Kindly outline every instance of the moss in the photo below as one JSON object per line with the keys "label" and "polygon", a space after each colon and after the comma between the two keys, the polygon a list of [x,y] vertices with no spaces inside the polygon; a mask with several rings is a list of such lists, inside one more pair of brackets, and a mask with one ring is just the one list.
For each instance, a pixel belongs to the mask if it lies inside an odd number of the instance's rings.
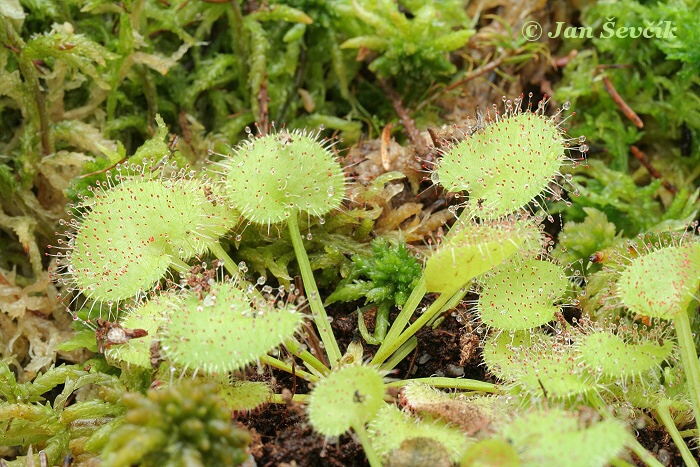
{"label": "moss", "polygon": [[166,388],[149,390],[145,396],[137,393],[127,393],[120,400],[127,409],[123,423],[110,436],[102,452],[102,466],[122,466],[136,463],[146,466],[166,465],[171,466],[189,465],[196,466],[241,465],[248,457],[245,448],[251,440],[248,433],[233,426],[230,420],[230,412],[215,392],[215,385],[182,384]]}

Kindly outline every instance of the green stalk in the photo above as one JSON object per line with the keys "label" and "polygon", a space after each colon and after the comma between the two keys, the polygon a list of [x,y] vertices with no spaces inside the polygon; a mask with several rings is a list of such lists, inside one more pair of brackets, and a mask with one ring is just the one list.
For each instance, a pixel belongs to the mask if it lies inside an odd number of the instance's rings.
{"label": "green stalk", "polygon": [[[370,334],[364,322],[363,313],[361,309],[357,309],[358,319],[358,326],[360,334],[367,344],[372,345],[377,345],[381,344],[381,340],[376,338],[376,333],[375,331],[375,335]],[[376,326],[374,330],[376,331]]]}
{"label": "green stalk", "polygon": [[664,467],[664,465],[660,462],[646,449],[641,445],[637,439],[630,435],[630,440],[628,446],[647,466],[652,467]]}
{"label": "green stalk", "polygon": [[388,387],[395,387],[400,388],[412,382],[420,382],[428,384],[435,388],[446,388],[481,392],[492,393],[500,393],[501,391],[495,384],[477,380],[443,377],[429,377],[427,378],[417,378],[405,380],[392,381],[392,382],[385,385]]}
{"label": "green stalk", "polygon": [[421,316],[402,333],[391,341],[388,334],[384,342],[372,360],[370,364],[381,364],[405,342],[432,319],[442,308],[459,290],[442,293]]}
{"label": "green stalk", "polygon": [[234,277],[239,277],[239,270],[237,266],[233,260],[226,252],[218,242],[216,242],[209,247],[211,251],[219,260],[223,261],[224,268]]}
{"label": "green stalk", "polygon": [[321,361],[317,359],[314,355],[307,351],[302,349],[301,345],[295,338],[287,339],[284,344],[291,353],[301,359],[309,368],[313,372],[317,372],[320,377],[326,376],[330,373],[330,369],[325,366]]}
{"label": "green stalk", "polygon": [[667,399],[660,402],[654,409],[658,419],[666,428],[669,434],[673,440],[679,451],[685,464],[690,467],[698,467],[698,464],[690,450],[683,439],[682,435],[678,430],[672,417],[669,410],[670,401]]}
{"label": "green stalk", "polygon": [[[308,403],[310,396],[309,394],[294,394],[291,400],[294,402],[303,404]],[[273,394],[270,398],[269,402],[276,404],[287,404],[288,401],[283,399],[281,394]]]}
{"label": "green stalk", "polygon": [[367,306],[357,310],[358,316],[358,325],[361,336],[369,345],[380,345],[384,340],[386,336],[389,323],[389,311],[391,306],[391,302],[382,302],[377,308],[376,313],[374,334],[369,334],[363,319],[363,309],[368,309],[372,306]]}
{"label": "green stalk", "polygon": [[693,405],[693,412],[696,423],[700,423],[700,367],[693,337],[688,313],[682,309],[673,319],[674,326],[676,330],[681,358],[681,362],[686,376],[686,383],[692,405]]}
{"label": "green stalk", "polygon": [[380,342],[384,340],[386,336],[389,323],[389,311],[391,306],[391,302],[384,302],[379,305],[376,312],[375,325],[374,338]]}
{"label": "green stalk", "polygon": [[429,324],[433,328],[431,329],[436,329],[441,323],[445,316],[441,316],[444,312],[457,307],[460,302],[464,297],[468,291],[468,288],[465,287],[458,292],[453,295],[442,307],[436,315],[437,319],[432,320]]}
{"label": "green stalk", "polygon": [[426,293],[426,289],[424,276],[421,276],[421,278],[397,316],[385,337],[384,342],[378,351],[381,351],[383,347],[401,334],[415,311],[419,305]]}
{"label": "green stalk", "polygon": [[418,343],[417,338],[413,336],[395,352],[391,356],[380,368],[380,371],[385,371],[390,372],[397,366],[416,348]]}
{"label": "green stalk", "polygon": [[264,363],[270,366],[281,370],[291,374],[296,375],[307,381],[312,382],[318,382],[320,378],[312,374],[306,372],[297,368],[293,369],[291,365],[285,363],[275,358],[268,355],[264,355],[259,358],[260,362]]}
{"label": "green stalk", "polygon": [[293,213],[288,220],[288,225],[289,231],[306,292],[307,299],[311,309],[315,323],[325,347],[331,367],[335,366],[342,356],[337,342],[334,336],[314,278],[310,263],[303,242],[298,223],[297,213]]}
{"label": "green stalk", "polygon": [[362,446],[365,454],[369,463],[371,467],[382,467],[382,463],[379,457],[371,444],[368,434],[363,424],[357,426],[353,426],[353,429],[360,440]]}

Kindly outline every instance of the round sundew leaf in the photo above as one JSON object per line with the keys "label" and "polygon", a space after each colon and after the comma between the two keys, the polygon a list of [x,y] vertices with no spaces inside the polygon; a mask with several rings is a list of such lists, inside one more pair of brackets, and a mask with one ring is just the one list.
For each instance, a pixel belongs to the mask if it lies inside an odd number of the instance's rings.
{"label": "round sundew leaf", "polygon": [[110,363],[116,366],[121,367],[132,365],[147,369],[151,368],[151,356],[150,347],[156,337],[159,326],[163,324],[171,309],[162,296],[149,301],[130,311],[119,320],[120,327],[130,329],[142,329],[149,333],[145,336],[133,339],[124,344],[114,345],[105,350],[105,356]]}
{"label": "round sundew leaf", "polygon": [[589,466],[605,466],[622,453],[630,438],[623,423],[614,419],[604,420],[588,425],[581,420],[577,414],[558,409],[537,410],[519,417],[502,429],[501,436],[508,440],[518,454],[522,466],[560,466],[564,460],[566,465]]}
{"label": "round sundew leaf", "polygon": [[304,316],[292,308],[276,308],[266,302],[257,304],[256,308],[251,307],[251,299],[231,282],[213,284],[208,294],[203,299],[192,293],[185,294],[172,304],[173,309],[161,339],[161,352],[172,362],[178,366],[207,373],[229,372],[243,368],[279,345],[286,339],[294,335],[301,323]]}
{"label": "round sundew leaf", "polygon": [[510,358],[515,350],[534,346],[540,337],[540,332],[536,331],[532,333],[528,332],[521,331],[512,333],[502,332],[489,337],[484,343],[483,354],[484,361],[490,372],[500,379],[505,380],[510,380],[514,378],[517,373],[517,363],[511,363]]}
{"label": "round sundew leaf", "polygon": [[77,287],[89,297],[99,300],[121,300],[135,296],[150,288],[163,277],[175,255],[184,260],[203,253],[227,231],[232,227],[235,219],[227,210],[226,203],[211,193],[211,189],[200,180],[183,178],[167,179],[134,176],[123,180],[120,184],[106,191],[100,191],[90,203],[90,209],[76,233],[69,256],[69,270]]}
{"label": "round sundew leaf", "polygon": [[503,118],[489,125],[482,131],[475,133],[449,150],[439,162],[436,171],[440,184],[451,192],[467,191],[472,199],[478,199],[489,208],[483,211],[488,217],[495,218],[515,211],[525,206],[542,192],[558,172],[565,153],[564,138],[553,119],[531,112],[525,112],[514,116]]}
{"label": "round sundew leaf", "polygon": [[339,207],[344,197],[345,183],[342,168],[329,149],[310,135],[303,132],[291,132],[283,130],[278,133],[273,133],[247,140],[235,150],[235,154],[226,162],[227,172],[224,184],[225,195],[247,220],[260,224],[273,224],[285,221],[293,213],[303,211],[315,216],[321,216]]}
{"label": "round sundew leaf", "polygon": [[160,205],[167,196],[167,189],[158,181],[147,179],[134,179],[126,181],[107,191],[98,192],[90,204],[91,208],[76,232],[67,259],[67,269],[76,287],[89,298],[103,301],[127,299],[138,295],[154,286],[164,275],[170,264],[170,249],[162,228],[156,228],[163,223],[157,215],[164,210]]}
{"label": "round sundew leaf", "polygon": [[542,325],[552,320],[558,308],[551,304],[562,297],[569,285],[565,271],[559,265],[546,261],[530,259],[522,261],[507,261],[500,266],[495,273],[485,280],[478,304],[481,319],[486,324],[496,328],[511,331],[528,329]]}
{"label": "round sundew leaf", "polygon": [[641,343],[626,343],[620,336],[606,332],[595,332],[582,338],[578,346],[584,362],[595,371],[610,378],[624,378],[636,376],[660,365],[671,353],[673,349],[673,342],[669,340],[664,341],[662,345],[652,341]]}
{"label": "round sundew leaf", "polygon": [[533,224],[525,222],[516,222],[509,226],[493,226],[486,224],[468,224],[450,232],[447,241],[427,260],[424,274],[427,292],[447,292],[456,290],[464,286],[475,277],[491,269],[540,237],[540,232]]}
{"label": "round sundew leaf", "polygon": [[413,439],[429,439],[440,443],[454,463],[458,461],[469,445],[469,438],[458,429],[438,420],[429,419],[423,420],[413,417],[409,413],[403,412],[394,405],[384,405],[370,422],[368,428],[374,449],[385,459],[402,446],[405,441]]}
{"label": "round sundew leaf", "polygon": [[590,381],[590,377],[577,364],[577,351],[571,346],[555,342],[551,337],[539,331],[518,331],[512,334],[503,332],[487,340],[484,345],[483,358],[490,371],[502,380],[518,385],[533,394],[543,395],[542,388],[546,390],[549,397],[558,398],[565,398],[595,390],[594,382]]}
{"label": "round sundew leaf", "polygon": [[362,426],[374,417],[378,410],[384,405],[383,398],[385,391],[382,378],[375,368],[357,365],[343,367],[321,380],[312,391],[307,409],[310,422],[316,431],[325,436],[339,436],[354,427]]}
{"label": "round sundew leaf", "polygon": [[180,259],[187,260],[193,257],[203,255],[218,239],[235,226],[237,218],[231,212],[223,198],[215,193],[216,187],[198,179],[181,179],[163,180],[164,185],[167,189],[167,203],[159,204],[163,211],[158,213],[172,251],[178,255]]}
{"label": "round sundew leaf", "polygon": [[618,291],[621,302],[633,312],[643,316],[673,319],[676,314],[686,311],[700,285],[700,243],[686,243],[682,245],[666,247],[638,257],[622,272],[617,284]]}

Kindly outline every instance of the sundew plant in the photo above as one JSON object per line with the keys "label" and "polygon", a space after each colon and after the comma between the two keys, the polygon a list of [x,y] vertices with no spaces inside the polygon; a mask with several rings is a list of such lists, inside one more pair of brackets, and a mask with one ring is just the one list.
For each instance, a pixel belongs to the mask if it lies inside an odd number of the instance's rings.
{"label": "sundew plant", "polygon": [[[641,255],[618,274],[618,307],[652,318],[673,319],[677,339],[667,330],[630,331],[623,318],[615,327],[607,316],[571,324],[563,318],[563,306],[573,306],[572,295],[581,285],[568,276],[568,268],[549,255],[549,243],[541,228],[548,198],[559,198],[548,183],[563,179],[559,169],[587,150],[581,139],[569,140],[560,127],[566,105],[551,116],[545,114],[546,105],[519,97],[485,119],[484,128],[467,128],[461,141],[445,147],[430,179],[466,200],[453,209],[456,222],[404,290],[399,313],[379,338],[363,333],[367,343],[353,342],[343,351],[335,337],[303,240],[313,240],[312,227],[341,214],[347,182],[332,147],[315,132],[282,130],[253,134],[204,173],[179,169],[167,158],[117,167],[89,198],[73,208],[75,217],[58,258],[57,278],[85,299],[83,311],[74,311],[75,318],[93,327],[108,362],[131,374],[177,374],[179,378],[202,378],[216,382],[223,398],[231,388],[229,379],[220,377],[257,363],[295,374],[313,385],[310,393],[291,396],[294,402],[306,404],[311,425],[322,435],[333,438],[350,430],[357,436],[371,465],[380,465],[398,451],[420,449],[408,440],[425,437],[452,462],[489,455],[478,446],[488,440],[515,443],[528,424],[520,420],[542,418],[542,423],[571,424],[569,436],[542,440],[567,451],[589,438],[600,444],[594,458],[586,448],[571,453],[583,462],[603,465],[631,450],[654,466],[655,461],[625,428],[627,421],[614,419],[615,405],[632,401],[653,388],[659,396],[653,407],[696,407],[692,340],[685,337],[683,316],[698,286],[697,241],[687,234],[674,245],[659,245],[659,252]],[[502,384],[442,377],[408,380],[385,379],[419,344],[418,333],[424,327],[438,326],[440,316],[458,304],[469,290],[478,294],[473,320],[484,329],[483,355],[486,366]],[[230,230],[239,243],[248,229],[261,229],[267,235],[286,227],[304,288],[271,287],[264,276],[250,282],[246,264],[234,262],[235,250],[223,248],[219,240]],[[633,289],[653,267],[679,276],[662,287],[669,298]],[[258,398],[256,404],[284,401],[283,396],[242,384],[235,393],[239,400]],[[663,396],[669,368],[679,364],[684,388],[674,398]],[[532,447],[514,455],[523,463],[556,458],[554,448]],[[299,339],[303,320],[313,320],[321,345],[309,350]],[[408,388],[402,399],[403,413],[385,409],[388,388]],[[366,274],[379,280],[373,271],[385,262],[392,264],[381,244],[372,249],[377,261],[363,266]],[[579,421],[582,402],[598,414],[592,426]],[[269,353],[282,344],[302,365]],[[426,427],[413,434],[395,426],[418,424]],[[419,309],[427,292],[438,294],[429,306]],[[478,421],[477,426],[464,426],[466,414]],[[368,361],[366,345],[379,345]],[[435,391],[435,387],[457,390],[453,395]],[[300,219],[306,217],[306,235],[301,234]],[[212,258],[199,265],[192,258]],[[650,311],[664,305],[669,312]],[[109,252],[120,251],[116,261]]]}
{"label": "sundew plant", "polygon": [[[610,173],[592,158],[590,137],[567,135],[567,127],[577,120],[570,102],[528,92],[471,110],[466,120],[421,134],[416,127],[457,98],[449,90],[500,67],[517,66],[538,51],[511,37],[509,21],[465,8],[460,2],[274,1],[258,5],[247,2],[48,2],[41,7],[12,0],[0,6],[1,126],[13,136],[0,136],[0,192],[4,193],[0,221],[19,243],[0,264],[0,337],[7,342],[0,355],[0,449],[3,465],[239,465],[252,462],[265,450],[248,414],[286,413],[324,447],[351,442],[368,465],[649,465],[669,464],[637,431],[661,426],[685,465],[698,465],[694,451],[700,414],[700,365],[697,352],[700,246],[693,188],[657,220],[630,219],[632,233],[620,228],[620,197],[613,211],[582,178],[588,169],[601,184]],[[434,334],[456,334],[462,362],[446,361],[438,374],[415,376]],[[469,58],[471,36],[499,49],[492,61],[466,74],[458,66]],[[43,344],[60,353],[49,364],[21,367],[17,350],[35,355]],[[361,129],[381,134],[375,155],[360,140]],[[408,149],[394,150],[393,124],[406,132]],[[480,21],[492,21],[509,34],[476,30]],[[463,376],[469,361],[484,377]],[[67,329],[61,334],[45,330],[55,320]],[[42,258],[36,237],[46,240]],[[586,215],[569,221],[566,212]],[[34,330],[25,340],[22,326]]]}

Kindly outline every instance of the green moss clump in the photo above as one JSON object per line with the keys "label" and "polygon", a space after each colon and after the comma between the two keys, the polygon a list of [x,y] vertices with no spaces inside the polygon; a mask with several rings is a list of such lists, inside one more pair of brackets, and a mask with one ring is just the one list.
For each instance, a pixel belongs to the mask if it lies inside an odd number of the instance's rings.
{"label": "green moss clump", "polygon": [[381,238],[372,242],[372,256],[357,255],[352,257],[353,265],[349,274],[339,285],[335,292],[326,301],[327,305],[338,301],[352,301],[365,297],[366,301],[381,304],[388,301],[392,305],[400,306],[404,305],[411,291],[417,283],[422,272],[420,262],[409,251],[405,243],[394,245]]}
{"label": "green moss clump", "polygon": [[138,393],[126,393],[120,401],[128,410],[124,417],[124,423],[112,433],[102,453],[103,460],[102,465],[106,467],[126,466],[136,464],[143,466],[230,466],[242,464],[248,457],[245,448],[251,440],[248,433],[233,426],[230,420],[230,412],[218,396],[214,385],[196,385],[185,383],[162,390],[150,389],[145,396]]}

